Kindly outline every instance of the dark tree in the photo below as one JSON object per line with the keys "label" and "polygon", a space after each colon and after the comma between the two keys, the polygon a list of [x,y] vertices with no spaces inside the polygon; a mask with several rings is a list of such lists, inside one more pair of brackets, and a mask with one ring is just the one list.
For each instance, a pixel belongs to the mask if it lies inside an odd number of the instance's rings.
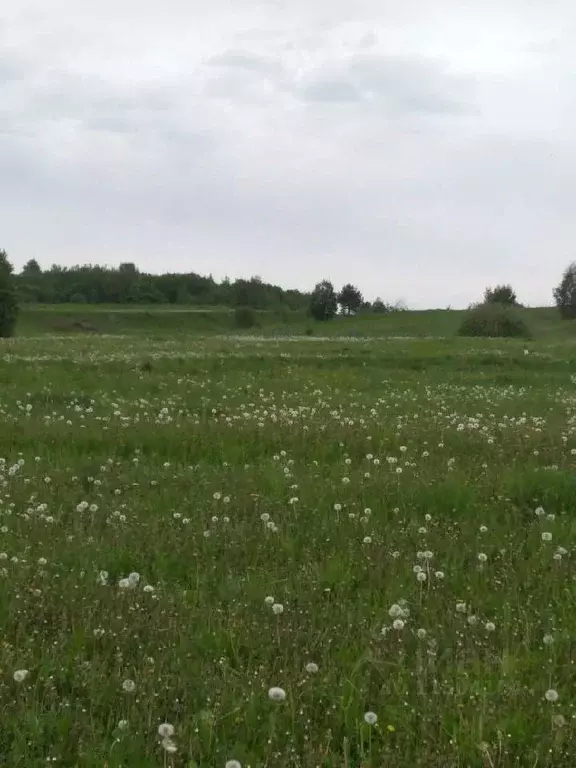
{"label": "dark tree", "polygon": [[343,314],[349,315],[357,313],[361,307],[363,302],[363,297],[359,289],[351,284],[346,284],[343,287],[338,296],[338,303],[341,305]]}
{"label": "dark tree", "polygon": [[16,288],[14,283],[12,266],[5,251],[0,249],[0,337],[6,338],[11,337],[14,333],[19,310],[17,296]]}
{"label": "dark tree", "polygon": [[332,319],[336,314],[338,307],[338,300],[333,285],[330,281],[324,280],[316,285],[310,297],[310,303],[309,310],[313,318],[319,321],[324,321]]}
{"label": "dark tree", "polygon": [[565,271],[560,285],[554,289],[554,297],[558,308],[563,319],[572,319],[576,318],[576,262],[572,262]]}
{"label": "dark tree", "polygon": [[511,306],[518,306],[517,296],[511,285],[498,285],[495,287],[486,287],[484,295],[484,302],[486,303],[499,304]]}
{"label": "dark tree", "polygon": [[384,314],[389,312],[389,307],[384,303],[380,297],[377,297],[375,301],[373,302],[372,307],[372,311],[377,314]]}

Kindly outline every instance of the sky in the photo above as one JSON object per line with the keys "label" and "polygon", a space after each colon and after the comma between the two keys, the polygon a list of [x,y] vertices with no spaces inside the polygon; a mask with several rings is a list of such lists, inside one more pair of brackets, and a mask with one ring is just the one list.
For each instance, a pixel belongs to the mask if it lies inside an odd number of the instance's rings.
{"label": "sky", "polygon": [[0,15],[0,243],[18,270],[31,257],[42,265],[135,262],[144,272],[192,271],[218,278],[259,276],[265,281],[307,290],[323,278],[357,284],[368,299],[403,300],[410,308],[462,307],[480,298],[487,284],[512,283],[522,303],[547,306],[565,268],[576,256],[576,6],[573,0],[215,0],[98,0],[19,0],[4,6]]}

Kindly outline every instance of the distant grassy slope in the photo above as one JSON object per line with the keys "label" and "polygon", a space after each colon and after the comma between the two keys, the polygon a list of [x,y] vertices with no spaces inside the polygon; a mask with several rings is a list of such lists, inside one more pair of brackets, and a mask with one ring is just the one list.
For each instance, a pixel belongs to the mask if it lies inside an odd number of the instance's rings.
{"label": "distant grassy slope", "polygon": [[[96,332],[106,334],[137,334],[165,336],[186,334],[195,335],[218,334],[236,332],[233,312],[225,308],[189,308],[156,306],[148,307],[86,305],[26,306],[22,310],[18,331],[20,335],[71,334]],[[314,323],[302,313],[257,312],[258,326],[246,333],[305,335],[310,330],[314,336],[340,336],[381,337],[402,336],[427,337],[454,337],[461,323],[465,310],[429,310],[392,313],[388,315],[368,315],[349,318],[339,317],[328,323]],[[576,339],[576,323],[561,320],[555,308],[533,308],[520,311],[535,338],[550,341]]]}

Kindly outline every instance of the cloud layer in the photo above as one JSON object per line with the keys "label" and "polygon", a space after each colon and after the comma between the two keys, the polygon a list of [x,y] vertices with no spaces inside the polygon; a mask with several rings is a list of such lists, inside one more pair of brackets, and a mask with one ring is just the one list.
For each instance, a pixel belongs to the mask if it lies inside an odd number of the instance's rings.
{"label": "cloud layer", "polygon": [[20,0],[0,21],[0,203],[2,243],[18,266],[34,256],[43,264],[135,260],[144,270],[192,270],[230,277],[255,275],[305,289],[323,277],[358,283],[370,298],[404,299],[412,306],[462,306],[478,297],[487,283],[512,281],[521,299],[532,304],[546,304],[565,264],[574,257],[571,202],[576,190],[576,106],[573,100],[576,11],[569,2],[542,2],[519,15],[520,4],[511,0],[454,11],[453,4],[395,3],[370,0],[283,4],[217,0],[196,11],[176,0],[163,4],[105,0],[86,11],[68,0],[54,0],[48,14],[39,0]]}

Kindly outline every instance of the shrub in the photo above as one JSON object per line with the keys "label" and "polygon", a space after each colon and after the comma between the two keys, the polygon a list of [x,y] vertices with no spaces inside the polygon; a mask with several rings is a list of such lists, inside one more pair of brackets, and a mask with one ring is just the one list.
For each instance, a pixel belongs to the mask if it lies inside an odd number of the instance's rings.
{"label": "shrub", "polygon": [[257,323],[256,313],[249,307],[236,307],[234,314],[234,324],[236,328],[247,329],[254,327]]}
{"label": "shrub", "polygon": [[458,331],[458,335],[468,337],[515,338],[530,338],[530,332],[523,320],[511,306],[491,303],[484,303],[472,306],[467,313]]}
{"label": "shrub", "polygon": [[79,292],[72,294],[70,297],[70,303],[75,304],[83,304],[87,303],[87,300],[84,294],[83,294]]}

